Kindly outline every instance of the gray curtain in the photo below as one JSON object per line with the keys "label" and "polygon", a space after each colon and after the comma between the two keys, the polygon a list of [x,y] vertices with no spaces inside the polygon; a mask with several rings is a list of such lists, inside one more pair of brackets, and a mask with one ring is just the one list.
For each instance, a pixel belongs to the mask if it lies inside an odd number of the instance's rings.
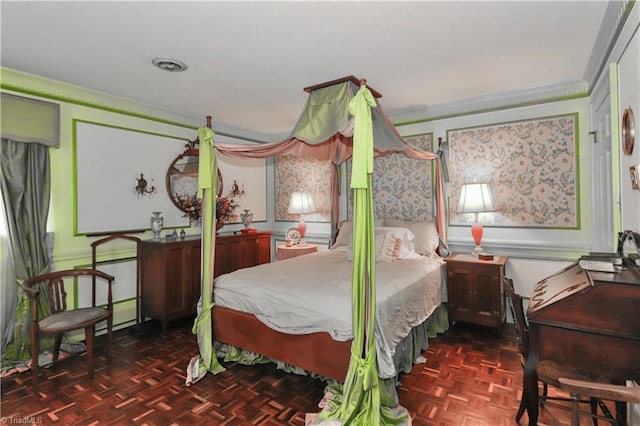
{"label": "gray curtain", "polygon": [[[3,351],[3,367],[6,360],[13,361],[28,359],[30,355],[29,329],[30,323],[30,307],[29,300],[18,284],[29,277],[50,271],[47,243],[46,225],[50,201],[50,163],[48,147],[39,143],[24,143],[2,138],[0,146],[0,187],[3,197],[3,204],[16,279],[12,282],[2,282],[2,312],[15,310],[13,340]],[[11,340],[8,336],[2,335],[2,341]],[[46,304],[42,303],[42,308],[47,309]],[[1,332],[5,333],[4,325]],[[46,310],[40,313],[46,315]],[[14,297],[4,297],[6,291],[6,295]]]}
{"label": "gray curtain", "polygon": [[0,353],[4,353],[6,347],[13,339],[13,332],[16,306],[15,302],[17,295],[17,288],[15,278],[15,273],[7,228],[5,215],[2,198],[2,191],[0,191],[0,222],[0,329]]}

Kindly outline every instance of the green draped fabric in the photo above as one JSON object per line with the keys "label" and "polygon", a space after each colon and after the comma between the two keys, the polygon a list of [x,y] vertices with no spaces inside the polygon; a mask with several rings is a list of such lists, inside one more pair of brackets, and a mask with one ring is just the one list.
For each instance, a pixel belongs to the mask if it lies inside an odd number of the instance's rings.
{"label": "green draped fabric", "polygon": [[194,357],[189,364],[187,375],[186,384],[190,385],[201,379],[208,371],[214,374],[224,371],[224,367],[217,360],[213,346],[212,313],[213,304],[212,293],[214,276],[215,234],[214,220],[215,212],[215,202],[217,184],[216,161],[214,153],[213,140],[214,133],[210,128],[199,128],[198,134],[199,142],[199,183],[198,194],[203,198],[202,211],[201,286],[201,295],[198,306],[198,314],[193,325],[193,333],[197,335],[197,339],[200,352],[198,356]]}
{"label": "green draped fabric", "polygon": [[351,81],[312,91],[309,95],[306,106],[294,128],[293,135],[304,142],[314,144],[324,141],[328,139],[337,132],[343,131],[349,122],[349,105],[353,95],[351,89]]}
{"label": "green draped fabric", "polygon": [[320,417],[325,420],[332,419],[340,420],[344,425],[366,425],[401,424],[407,422],[408,416],[406,410],[398,409],[395,389],[384,386],[378,376],[374,335],[376,299],[375,294],[375,255],[373,201],[371,190],[371,176],[373,169],[373,138],[371,108],[376,106],[376,102],[368,89],[363,85],[350,103],[349,109],[355,120],[353,140],[353,164],[351,186],[354,192],[352,301],[353,329],[354,338],[352,343],[350,363],[342,394],[328,409],[320,413]]}
{"label": "green draped fabric", "polygon": [[[397,392],[391,381],[380,381],[377,369],[374,331],[375,325],[375,256],[373,206],[371,179],[374,155],[390,152],[402,152],[415,158],[427,160],[436,159],[436,154],[421,151],[407,144],[397,132],[364,84],[355,94],[354,82],[348,82],[316,89],[311,92],[307,105],[293,132],[293,136],[279,142],[254,146],[227,144],[215,144],[216,151],[235,158],[265,158],[276,155],[287,154],[332,160],[336,165],[352,156],[353,162],[351,186],[354,192],[354,231],[352,308],[354,337],[347,377],[342,392],[319,414],[322,419],[338,419],[344,424],[364,425],[407,424],[409,420],[408,412],[398,405]],[[201,304],[194,328],[201,351],[200,356],[192,359],[188,373],[187,384],[193,383],[209,371],[221,369],[212,350],[211,334],[212,278],[203,278]],[[202,166],[210,167],[204,174],[215,170],[215,158],[204,150],[214,149],[211,129],[200,129],[200,180],[203,176]],[[203,260],[213,263],[213,245],[203,240]],[[333,195],[332,237],[338,218],[338,195],[336,190]],[[212,236],[211,223],[204,223],[203,236]],[[338,188],[338,172],[333,175],[333,188]],[[208,191],[204,190],[206,212]],[[203,166],[203,157],[212,158]],[[352,144],[348,135],[353,131]],[[253,357],[247,357],[248,362],[254,362]],[[243,357],[242,353],[228,356]],[[444,212],[436,216],[444,218]],[[208,270],[203,265],[203,274]]]}
{"label": "green draped fabric", "polygon": [[[17,282],[4,284],[18,286],[21,282],[30,277],[48,272],[50,268],[46,241],[47,237],[46,226],[50,201],[50,163],[48,147],[38,143],[27,143],[17,142],[3,138],[0,147],[0,185],[2,191],[12,254]],[[12,303],[17,306],[13,334],[13,340],[6,348],[3,354],[3,366],[8,363],[30,359],[30,299],[19,287],[17,300],[7,300],[3,298],[2,303]],[[49,304],[39,303],[41,317],[49,315]],[[40,345],[44,349],[52,346],[53,339],[45,336]],[[47,294],[42,290],[39,297],[44,302]]]}

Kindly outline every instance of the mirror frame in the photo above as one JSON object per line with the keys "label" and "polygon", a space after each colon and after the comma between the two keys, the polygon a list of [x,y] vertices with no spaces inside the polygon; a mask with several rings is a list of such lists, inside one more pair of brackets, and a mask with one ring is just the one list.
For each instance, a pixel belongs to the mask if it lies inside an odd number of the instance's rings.
{"label": "mirror frame", "polygon": [[[199,149],[194,147],[199,142],[196,140],[187,144],[185,151],[178,155],[170,164],[166,174],[166,181],[165,179],[167,193],[171,201],[177,209],[186,213],[184,209],[181,208],[174,196],[173,188],[171,186],[171,181],[170,177],[174,175],[171,172],[175,164],[186,157],[191,156],[199,157]],[[217,167],[217,196],[221,196],[223,189],[223,178],[219,167]]]}
{"label": "mirror frame", "polygon": [[632,108],[629,107],[624,110],[622,120],[622,139],[621,137],[623,151],[625,155],[631,155],[634,149],[635,135],[635,125],[634,120],[635,120]]}

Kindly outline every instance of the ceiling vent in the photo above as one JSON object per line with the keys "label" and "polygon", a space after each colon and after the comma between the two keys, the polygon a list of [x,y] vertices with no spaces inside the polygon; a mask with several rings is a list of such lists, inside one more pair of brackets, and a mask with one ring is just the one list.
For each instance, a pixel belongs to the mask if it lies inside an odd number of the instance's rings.
{"label": "ceiling vent", "polygon": [[165,71],[172,72],[180,72],[185,70],[188,68],[187,65],[179,61],[170,59],[160,58],[155,58],[151,61],[155,66]]}

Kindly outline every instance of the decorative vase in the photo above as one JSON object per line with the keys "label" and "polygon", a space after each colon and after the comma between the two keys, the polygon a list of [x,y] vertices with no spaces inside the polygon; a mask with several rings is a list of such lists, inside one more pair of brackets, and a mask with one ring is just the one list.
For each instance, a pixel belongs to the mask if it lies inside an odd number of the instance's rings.
{"label": "decorative vase", "polygon": [[153,215],[150,220],[151,229],[153,233],[153,239],[156,240],[160,240],[160,234],[163,228],[163,217],[161,216],[161,212],[152,212]]}
{"label": "decorative vase", "polygon": [[240,215],[242,222],[244,225],[245,229],[249,228],[249,227],[252,222],[254,216],[252,212],[248,209],[244,209],[244,213]]}

